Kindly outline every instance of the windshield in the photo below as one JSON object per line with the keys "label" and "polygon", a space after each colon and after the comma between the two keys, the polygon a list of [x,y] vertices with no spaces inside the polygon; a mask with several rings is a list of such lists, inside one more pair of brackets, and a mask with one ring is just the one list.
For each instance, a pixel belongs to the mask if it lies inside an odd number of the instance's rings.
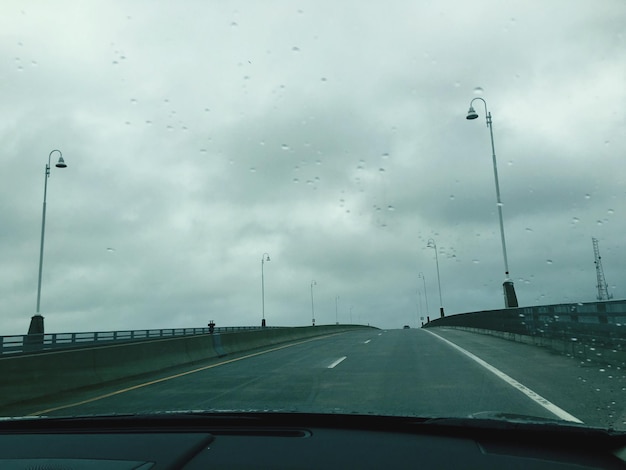
{"label": "windshield", "polygon": [[625,213],[626,5],[622,0],[526,2],[405,1],[109,2],[2,2],[0,78],[1,194],[0,293],[1,372],[8,384],[0,404],[1,416],[67,416],[195,410],[274,411],[547,420],[626,430],[626,278]]}

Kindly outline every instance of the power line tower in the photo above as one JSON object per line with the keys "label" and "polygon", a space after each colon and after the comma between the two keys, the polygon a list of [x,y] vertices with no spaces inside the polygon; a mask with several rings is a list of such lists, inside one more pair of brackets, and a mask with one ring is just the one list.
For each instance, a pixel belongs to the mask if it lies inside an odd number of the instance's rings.
{"label": "power line tower", "polygon": [[602,301],[610,300],[612,296],[608,291],[608,286],[606,282],[600,256],[598,240],[592,236],[592,240],[595,260],[594,263],[596,267],[597,281],[597,288],[598,292],[597,296],[597,300]]}

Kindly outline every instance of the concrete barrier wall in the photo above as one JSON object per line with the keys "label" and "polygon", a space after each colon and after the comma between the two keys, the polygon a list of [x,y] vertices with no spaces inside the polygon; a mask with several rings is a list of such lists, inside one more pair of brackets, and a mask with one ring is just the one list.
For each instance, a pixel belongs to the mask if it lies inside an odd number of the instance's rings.
{"label": "concrete barrier wall", "polygon": [[[268,329],[223,334],[180,337],[107,346],[51,352],[23,356],[0,358],[0,416],[4,407],[20,402],[34,400],[82,388],[93,387],[120,380],[160,371],[177,366],[198,362],[227,354],[232,354],[287,342],[367,327],[352,325],[327,325],[327,326]],[[216,347],[220,342],[222,347]]]}
{"label": "concrete barrier wall", "polygon": [[444,328],[457,329],[474,333],[488,335],[522,343],[547,348],[559,353],[579,359],[582,361],[610,365],[620,368],[626,368],[626,351],[604,348],[594,344],[588,344],[583,342],[545,337],[525,335],[516,333],[460,326],[448,326]]}

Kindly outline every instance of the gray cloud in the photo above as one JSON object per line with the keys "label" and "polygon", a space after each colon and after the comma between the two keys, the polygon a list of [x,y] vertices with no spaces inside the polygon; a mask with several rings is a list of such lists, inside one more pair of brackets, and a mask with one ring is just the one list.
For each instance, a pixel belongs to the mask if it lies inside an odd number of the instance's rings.
{"label": "gray cloud", "polygon": [[262,4],[188,2],[184,8],[170,3],[106,3],[90,9],[71,2],[53,7],[9,2],[0,23],[6,39],[2,45],[0,134],[2,141],[0,187],[0,331],[4,334],[24,334],[35,307],[43,174],[49,151],[61,148],[69,168],[52,170],[49,183],[42,303],[48,332],[205,325],[212,318],[221,326],[260,323],[260,259],[265,251],[273,258],[265,265],[267,318],[270,325],[301,325],[311,321],[310,284],[313,278],[317,323],[335,322],[335,296],[339,296],[339,318],[390,327],[416,322],[420,316],[435,315],[439,306],[434,250],[426,247],[429,238],[437,240],[443,302],[448,314],[503,307],[501,285],[504,276],[488,131],[481,102],[477,121],[464,119],[471,98],[484,97],[492,114],[511,271],[522,305],[594,300],[596,291],[591,236],[598,237],[611,293],[624,297],[624,179],[626,50],[623,43],[626,11],[621,1],[495,5],[491,2],[395,3],[273,2]]}

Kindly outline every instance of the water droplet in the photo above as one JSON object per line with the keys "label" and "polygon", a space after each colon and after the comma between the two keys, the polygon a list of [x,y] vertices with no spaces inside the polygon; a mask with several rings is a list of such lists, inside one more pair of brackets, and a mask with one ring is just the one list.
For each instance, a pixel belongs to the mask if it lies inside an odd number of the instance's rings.
{"label": "water droplet", "polygon": [[502,202],[498,202],[497,205],[498,207],[502,207],[503,205],[503,203]]}
{"label": "water droplet", "polygon": [[459,88],[460,86],[460,81],[459,83],[458,81],[454,83],[454,87],[456,88]]}
{"label": "water droplet", "polygon": [[473,91],[475,95],[482,95],[484,91],[485,90],[481,87],[475,87]]}
{"label": "water droplet", "polygon": [[608,140],[607,139],[604,143],[605,146],[609,146],[610,145],[610,141]]}
{"label": "water droplet", "polygon": [[513,166],[514,162],[511,160],[510,160],[507,162],[508,166]]}
{"label": "water droplet", "polygon": [[380,169],[379,167],[379,172],[385,172],[385,169],[381,167]]}
{"label": "water droplet", "polygon": [[603,225],[603,221],[602,220],[598,220],[597,219],[596,224],[599,226]]}
{"label": "water droplet", "polygon": [[288,145],[286,144],[282,144],[281,147],[281,149],[286,151],[290,149]]}
{"label": "water droplet", "polygon": [[552,263],[553,265],[553,260],[549,259],[548,260],[547,258],[546,263],[551,265]]}
{"label": "water droplet", "polygon": [[388,211],[395,211],[395,209],[392,205],[388,205],[387,208]]}
{"label": "water droplet", "polygon": [[201,150],[200,148],[200,153],[206,153],[207,151],[207,149],[203,148]]}
{"label": "water droplet", "polygon": [[255,173],[257,171],[255,167],[251,167],[249,170],[250,172]]}
{"label": "water droplet", "polygon": [[152,121],[148,120],[147,120],[144,122],[148,125],[151,125],[152,123]]}
{"label": "water droplet", "polygon": [[477,259],[473,259],[472,262],[474,264],[478,264],[481,262]]}
{"label": "water droplet", "polygon": [[297,178],[293,178],[293,180],[291,180],[295,183],[299,183],[299,179]]}
{"label": "water droplet", "polygon": [[233,22],[230,23],[230,26],[233,27],[237,27],[238,25],[238,23],[233,21]]}
{"label": "water droplet", "polygon": [[575,224],[580,222],[580,219],[577,217],[573,217],[572,222]]}
{"label": "water droplet", "polygon": [[383,159],[388,159],[389,157],[389,153],[386,152],[382,154],[381,157]]}
{"label": "water droplet", "polygon": [[591,195],[588,193],[584,196],[587,200],[591,199]]}
{"label": "water droplet", "polygon": [[525,230],[527,233],[532,233],[533,231],[533,229],[527,227]]}
{"label": "water droplet", "polygon": [[137,99],[133,98],[130,99],[131,104],[137,104]]}
{"label": "water droplet", "polygon": [[321,79],[319,79],[323,82],[326,82],[327,80],[327,78],[325,77],[321,77]]}
{"label": "water droplet", "polygon": [[295,52],[300,52],[300,48],[296,46],[293,46],[291,50]]}
{"label": "water droplet", "polygon": [[39,65],[38,64],[37,62],[33,60],[32,62],[31,60],[31,66],[35,67]]}
{"label": "water droplet", "polygon": [[607,213],[610,215],[613,215],[614,214],[614,210],[612,209],[608,209]]}
{"label": "water droplet", "polygon": [[450,195],[449,198],[450,200],[454,200],[455,198],[455,196],[454,195]]}

